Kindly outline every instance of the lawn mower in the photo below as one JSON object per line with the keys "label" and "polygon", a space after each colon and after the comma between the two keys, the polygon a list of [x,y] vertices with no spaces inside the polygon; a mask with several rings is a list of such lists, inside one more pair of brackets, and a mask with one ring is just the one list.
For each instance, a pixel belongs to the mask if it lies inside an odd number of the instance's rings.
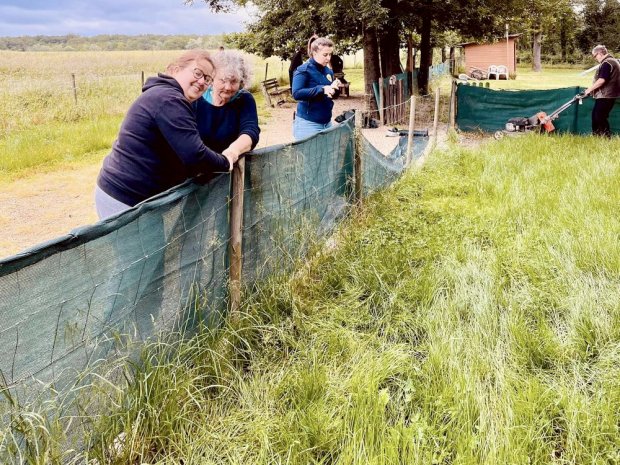
{"label": "lawn mower", "polygon": [[552,132],[556,129],[553,124],[553,120],[557,119],[560,114],[576,102],[581,105],[583,100],[587,96],[583,94],[577,94],[569,101],[548,115],[542,111],[530,117],[517,117],[509,119],[505,125],[505,129],[494,133],[495,139],[501,139],[504,135],[521,134],[533,131],[537,131],[543,133],[548,133]]}

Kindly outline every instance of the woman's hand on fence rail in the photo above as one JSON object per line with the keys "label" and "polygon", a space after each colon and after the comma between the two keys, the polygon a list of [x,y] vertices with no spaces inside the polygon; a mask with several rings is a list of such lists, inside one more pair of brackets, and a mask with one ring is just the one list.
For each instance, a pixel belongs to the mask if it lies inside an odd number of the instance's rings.
{"label": "woman's hand on fence rail", "polygon": [[224,156],[228,159],[230,166],[228,171],[232,171],[234,163],[236,163],[240,155],[238,151],[231,147],[229,147],[223,151],[222,154]]}

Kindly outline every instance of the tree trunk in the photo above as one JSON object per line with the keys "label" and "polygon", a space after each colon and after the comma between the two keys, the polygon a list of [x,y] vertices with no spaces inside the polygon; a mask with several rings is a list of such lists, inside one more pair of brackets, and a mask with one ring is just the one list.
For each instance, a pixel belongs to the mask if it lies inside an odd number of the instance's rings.
{"label": "tree trunk", "polygon": [[560,31],[560,37],[561,59],[563,63],[567,63],[567,56],[568,40],[567,21],[566,16],[563,16],[561,20]]}
{"label": "tree trunk", "polygon": [[429,69],[432,64],[431,32],[431,24],[432,20],[430,14],[425,14],[422,19],[420,50],[421,54],[420,61],[420,66],[418,74],[418,87],[420,95],[424,95],[428,94],[429,74]]}
{"label": "tree trunk", "polygon": [[397,20],[390,19],[388,25],[381,32],[378,36],[379,38],[379,44],[381,64],[381,70],[384,77],[387,77],[394,74],[398,74],[402,72],[402,68],[400,60],[400,22]]}
{"label": "tree trunk", "polygon": [[364,72],[365,94],[369,96],[366,111],[377,111],[378,107],[377,103],[375,99],[372,84],[378,81],[380,73],[379,68],[378,45],[376,32],[375,28],[364,28],[363,39],[364,67]]}
{"label": "tree trunk", "polygon": [[405,71],[409,73],[413,71],[415,69],[415,65],[413,55],[415,48],[414,50],[413,43],[413,39],[410,35],[407,38],[407,62],[406,69]]}
{"label": "tree trunk", "polygon": [[445,63],[447,58],[446,53],[446,49],[443,45],[441,48],[441,63]]}
{"label": "tree trunk", "polygon": [[532,59],[532,68],[534,72],[542,72],[541,56],[542,32],[541,30],[534,32],[533,40]]}

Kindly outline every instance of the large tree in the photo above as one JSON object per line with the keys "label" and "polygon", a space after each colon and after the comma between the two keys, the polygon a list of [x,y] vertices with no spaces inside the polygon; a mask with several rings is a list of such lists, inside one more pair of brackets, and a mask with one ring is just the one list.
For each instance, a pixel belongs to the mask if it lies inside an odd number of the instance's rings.
{"label": "large tree", "polygon": [[584,27],[578,38],[579,47],[585,53],[589,53],[593,46],[600,44],[604,44],[611,50],[620,50],[620,5],[618,0],[585,0],[582,5],[582,16]]}
{"label": "large tree", "polygon": [[[286,59],[314,33],[333,36],[341,53],[349,50],[363,48],[365,57],[364,64],[365,87],[367,94],[372,95],[371,87],[380,75],[387,76],[401,71],[399,51],[408,34],[417,33],[420,37],[421,60],[418,85],[422,92],[426,92],[428,84],[428,69],[431,65],[433,41],[433,31],[453,30],[478,38],[502,32],[504,12],[512,10],[509,2],[501,0],[447,0],[440,2],[432,0],[341,0],[337,2],[324,0],[253,0],[253,4],[258,8],[258,17],[248,27],[248,32],[233,35],[236,45],[245,50],[266,57],[273,55]],[[204,0],[212,9],[225,8],[234,3],[243,5],[248,0]]]}

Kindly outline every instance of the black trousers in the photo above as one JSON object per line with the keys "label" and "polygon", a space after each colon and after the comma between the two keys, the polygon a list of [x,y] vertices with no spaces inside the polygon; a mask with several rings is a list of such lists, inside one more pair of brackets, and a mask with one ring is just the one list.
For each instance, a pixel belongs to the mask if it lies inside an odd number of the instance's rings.
{"label": "black trousers", "polygon": [[609,137],[611,136],[611,132],[608,119],[610,113],[615,103],[615,98],[599,98],[595,100],[594,107],[592,113],[592,131],[594,135]]}

